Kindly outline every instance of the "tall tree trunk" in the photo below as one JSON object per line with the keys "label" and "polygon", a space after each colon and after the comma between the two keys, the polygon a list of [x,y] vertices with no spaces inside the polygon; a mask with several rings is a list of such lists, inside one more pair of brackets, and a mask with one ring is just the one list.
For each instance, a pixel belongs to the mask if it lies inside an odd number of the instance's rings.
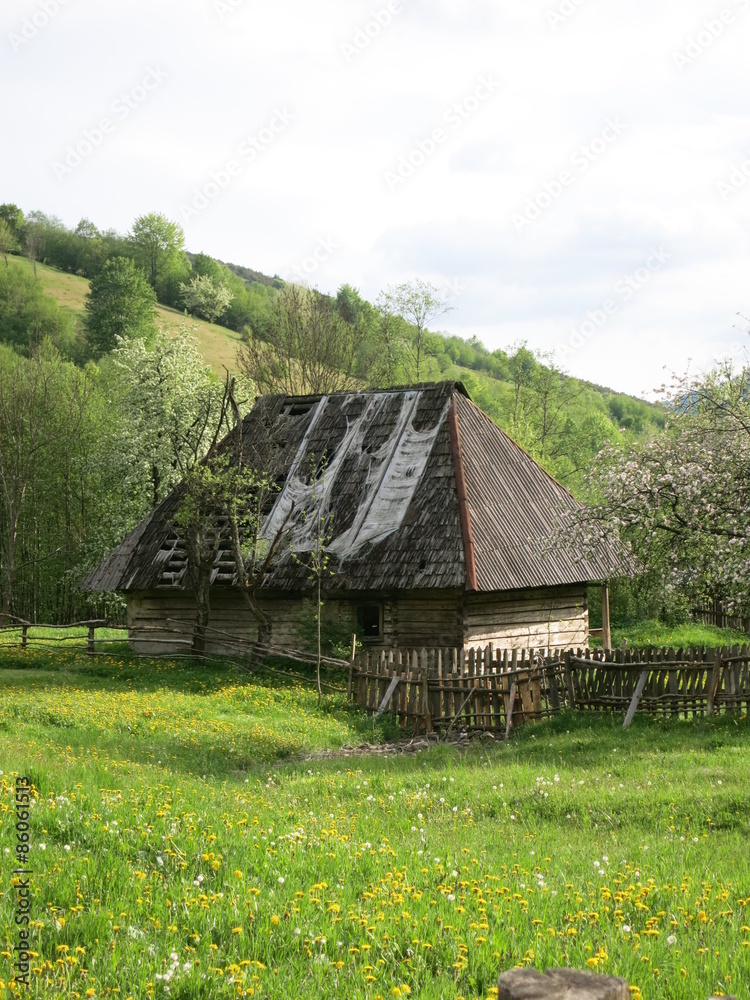
{"label": "tall tree trunk", "polygon": [[318,707],[320,707],[322,698],[321,681],[321,588],[321,575],[319,572],[317,583],[317,680],[318,702]]}
{"label": "tall tree trunk", "polygon": [[213,558],[207,559],[203,550],[202,539],[198,532],[187,532],[186,545],[191,583],[196,602],[196,615],[191,644],[191,656],[196,663],[202,663],[205,659],[206,630],[210,619],[210,582],[213,565]]}

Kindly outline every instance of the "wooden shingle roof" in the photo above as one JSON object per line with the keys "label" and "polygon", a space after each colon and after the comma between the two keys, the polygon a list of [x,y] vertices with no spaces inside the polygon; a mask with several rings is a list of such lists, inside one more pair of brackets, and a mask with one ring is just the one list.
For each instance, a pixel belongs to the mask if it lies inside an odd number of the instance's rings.
{"label": "wooden shingle roof", "polygon": [[[578,502],[472,403],[461,383],[448,381],[405,388],[302,397],[262,396],[243,423],[243,438],[248,452],[263,437],[275,448],[280,490],[264,524],[264,534],[271,540],[284,525],[285,538],[262,586],[273,591],[300,591],[309,587],[308,574],[291,551],[303,554],[312,545],[309,513],[315,492],[332,516],[329,549],[332,588],[351,591],[456,588],[483,591],[522,589],[599,580],[631,572],[624,553],[582,560],[581,554],[558,547],[541,554],[562,510],[572,510]],[[81,586],[90,590],[135,591],[188,586],[184,554],[172,521],[180,501],[179,487],[88,576]],[[234,572],[225,552],[220,554],[214,570],[214,585],[232,585]],[[325,455],[328,463],[320,483],[310,484],[311,458]]]}

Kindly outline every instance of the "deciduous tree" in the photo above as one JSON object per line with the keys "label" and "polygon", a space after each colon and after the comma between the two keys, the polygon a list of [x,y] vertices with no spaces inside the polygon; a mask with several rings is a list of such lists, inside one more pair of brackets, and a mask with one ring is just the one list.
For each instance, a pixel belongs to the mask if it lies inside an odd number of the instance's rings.
{"label": "deciduous tree", "polygon": [[97,359],[115,348],[119,340],[152,339],[156,332],[155,315],[156,296],[152,288],[142,273],[130,259],[118,257],[107,261],[100,274],[92,279],[86,302],[86,317],[87,339],[92,355]]}
{"label": "deciduous tree", "polygon": [[[13,608],[18,528],[33,485],[42,466],[60,469],[60,457],[68,454],[77,443],[86,406],[86,374],[63,361],[50,341],[45,341],[26,360],[6,347],[0,347],[0,506],[2,521],[0,552],[2,560],[2,610],[0,619],[5,623]],[[58,491],[64,487],[60,481]]]}
{"label": "deciduous tree", "polygon": [[213,323],[225,314],[234,296],[225,285],[206,275],[192,278],[189,283],[180,283],[181,297],[183,303],[189,312]]}
{"label": "deciduous tree", "polygon": [[170,220],[162,213],[150,213],[139,217],[135,220],[129,237],[136,262],[145,273],[152,287],[156,289],[159,281],[182,257],[184,246],[184,232],[179,224]]}
{"label": "deciduous tree", "polygon": [[8,267],[8,260],[7,255],[16,251],[19,249],[19,243],[12,229],[6,220],[0,217],[0,255],[4,259],[6,267]]}
{"label": "deciduous tree", "polygon": [[271,320],[261,330],[251,326],[247,331],[238,355],[239,366],[262,392],[291,394],[322,394],[358,387],[364,383],[358,371],[358,352],[367,335],[366,325],[358,321],[350,322],[342,314],[335,301],[317,291],[287,284],[275,299]]}
{"label": "deciduous tree", "polygon": [[593,549],[619,534],[631,547],[667,595],[681,593],[691,600],[722,598],[745,610],[750,606],[750,365],[735,369],[729,362],[704,375],[677,377],[666,392],[669,414],[666,431],[648,442],[626,448],[608,447],[601,452],[592,469],[590,504],[566,531],[574,530],[581,544]]}
{"label": "deciduous tree", "polygon": [[421,377],[422,359],[425,333],[430,323],[453,308],[448,297],[441,293],[437,287],[420,279],[390,286],[381,292],[376,304],[385,317],[394,315],[400,317],[413,327],[413,336],[407,344],[409,353],[412,359],[414,375],[418,382]]}

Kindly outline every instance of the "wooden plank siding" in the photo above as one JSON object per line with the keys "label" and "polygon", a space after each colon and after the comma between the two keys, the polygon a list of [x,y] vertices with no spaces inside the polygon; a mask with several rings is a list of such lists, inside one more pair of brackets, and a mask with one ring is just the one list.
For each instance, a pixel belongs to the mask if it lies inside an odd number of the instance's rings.
{"label": "wooden plank siding", "polygon": [[467,594],[465,602],[463,645],[467,648],[493,643],[508,648],[570,649],[587,645],[589,629],[586,586],[582,584],[543,589],[484,594]]}
{"label": "wooden plank siding", "polygon": [[[503,594],[466,595],[459,589],[399,593],[370,592],[344,595],[334,593],[324,596],[324,615],[354,628],[358,604],[380,604],[383,610],[381,638],[364,640],[368,650],[423,647],[466,648],[491,642],[510,648],[537,648],[554,649],[586,646],[588,618],[584,585]],[[128,622],[133,650],[148,655],[185,651],[184,640],[191,635],[196,606],[191,592],[173,588],[160,588],[152,591],[127,594]],[[314,614],[314,604],[301,596],[262,597],[260,604],[271,619],[271,644],[302,649],[305,645],[299,633],[300,617]],[[213,588],[211,595],[210,629],[231,634],[249,642],[255,641],[258,632],[239,594],[227,588]],[[237,654],[238,650],[221,641],[221,637],[209,632],[206,651],[212,654]]]}

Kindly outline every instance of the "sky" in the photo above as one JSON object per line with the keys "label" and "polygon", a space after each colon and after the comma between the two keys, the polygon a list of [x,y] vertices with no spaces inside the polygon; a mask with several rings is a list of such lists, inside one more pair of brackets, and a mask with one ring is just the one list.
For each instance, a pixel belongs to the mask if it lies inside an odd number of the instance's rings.
{"label": "sky", "polygon": [[0,199],[57,216],[72,227],[83,217],[124,233],[143,212],[161,211],[184,226],[186,249],[335,292],[346,281],[372,301],[387,285],[419,278],[433,283],[453,306],[433,327],[482,341],[492,350],[525,341],[576,376],[637,395],[650,395],[673,371],[700,370],[749,346],[748,227],[750,220],[750,0],[348,0],[105,0],[5,0],[0,12],[3,149]]}

